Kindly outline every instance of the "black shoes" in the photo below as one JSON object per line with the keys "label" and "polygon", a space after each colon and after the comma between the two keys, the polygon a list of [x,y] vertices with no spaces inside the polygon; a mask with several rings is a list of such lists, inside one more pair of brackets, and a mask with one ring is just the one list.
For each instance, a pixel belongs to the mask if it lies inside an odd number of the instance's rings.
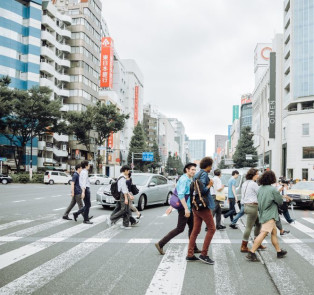
{"label": "black shoes", "polygon": [[74,220],[77,222],[78,214],[77,213],[73,213]]}
{"label": "black shoes", "polygon": [[281,233],[279,234],[282,236],[290,233],[290,231],[285,230]]}
{"label": "black shoes", "polygon": [[214,263],[214,261],[212,260],[207,256],[200,255],[199,258],[200,261],[207,264],[213,265]]}
{"label": "black shoes", "polygon": [[255,253],[249,252],[248,253],[246,256],[247,260],[253,262],[257,262],[259,261]]}
{"label": "black shoes", "polygon": [[283,249],[282,248],[280,252],[277,252],[277,258],[283,258],[287,253],[287,251]]}
{"label": "black shoes", "polygon": [[88,224],[93,224],[93,222],[88,221],[90,220],[85,221],[84,219],[83,223]]}
{"label": "black shoes", "polygon": [[90,221],[93,217],[94,216],[89,216],[88,218]]}
{"label": "black shoes", "polygon": [[238,229],[237,225],[235,224],[230,224],[229,227],[233,229]]}
{"label": "black shoes", "polygon": [[159,243],[156,243],[155,246],[161,255],[164,255],[166,253],[162,250],[164,249],[160,247]]}
{"label": "black shoes", "polygon": [[219,225],[221,226],[217,226],[216,229],[218,230],[222,230],[226,229],[226,226],[225,226]]}
{"label": "black shoes", "polygon": [[189,262],[193,261],[197,261],[200,259],[198,258],[194,255],[191,257],[186,256],[188,257],[186,257],[186,261],[191,261]]}
{"label": "black shoes", "polygon": [[140,223],[140,220],[137,220],[132,223],[131,222],[131,226],[134,226]]}
{"label": "black shoes", "polygon": [[61,217],[66,220],[74,220],[72,219],[67,216],[65,216]]}
{"label": "black shoes", "polygon": [[139,220],[142,216],[142,214],[141,214],[137,217],[135,218]]}

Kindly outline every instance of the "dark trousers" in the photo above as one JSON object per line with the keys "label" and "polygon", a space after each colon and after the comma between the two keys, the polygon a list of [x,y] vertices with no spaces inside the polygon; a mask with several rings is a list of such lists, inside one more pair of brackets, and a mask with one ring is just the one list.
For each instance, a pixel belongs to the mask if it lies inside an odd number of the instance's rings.
{"label": "dark trousers", "polygon": [[62,215],[65,217],[67,217],[70,212],[76,204],[78,205],[79,209],[83,208],[83,203],[81,198],[81,194],[77,194],[79,195],[74,195],[74,197],[71,197],[71,201],[64,214]]}
{"label": "dark trousers", "polygon": [[184,209],[182,210],[178,210],[178,218],[177,227],[171,231],[163,238],[159,241],[159,246],[162,248],[172,239],[181,233],[185,230],[186,225],[188,225],[189,229],[189,234],[188,232],[189,239],[193,229],[193,215],[192,211],[189,218],[186,218],[185,215],[185,211]]}
{"label": "dark trousers", "polygon": [[82,214],[85,222],[89,220],[89,211],[91,206],[90,195],[90,191],[89,187],[86,187],[85,191],[84,206],[84,207],[77,211],[77,214]]}
{"label": "dark trousers", "polygon": [[[119,200],[116,204],[115,208],[112,213],[111,216],[112,216],[121,210],[121,204]],[[136,220],[133,216],[132,218],[132,214],[130,211],[130,219],[131,225],[137,222],[136,221]]]}
{"label": "dark trousers", "polygon": [[216,200],[216,196],[214,195],[213,195],[215,202],[215,207],[213,211],[213,217],[217,218],[216,219],[216,228],[220,226],[221,226],[221,216],[222,212],[220,204],[220,203],[221,202]]}
{"label": "dark trousers", "polygon": [[223,216],[226,218],[230,217],[230,220],[233,221],[233,216],[236,212],[235,211],[235,198],[229,198],[229,211]]}
{"label": "dark trousers", "polygon": [[118,205],[116,205],[116,207],[112,214],[111,214],[110,218],[113,223],[115,223],[121,218],[123,218],[123,226],[128,227],[129,225],[131,213],[130,214],[129,204],[125,204],[125,198],[124,194],[121,193],[119,202],[120,204],[120,209],[118,209]]}
{"label": "dark trousers", "polygon": [[292,219],[288,210],[288,204],[287,202],[283,202],[282,206],[281,204],[281,209],[283,210],[283,214],[285,218],[288,223],[292,223],[293,221],[293,219]]}

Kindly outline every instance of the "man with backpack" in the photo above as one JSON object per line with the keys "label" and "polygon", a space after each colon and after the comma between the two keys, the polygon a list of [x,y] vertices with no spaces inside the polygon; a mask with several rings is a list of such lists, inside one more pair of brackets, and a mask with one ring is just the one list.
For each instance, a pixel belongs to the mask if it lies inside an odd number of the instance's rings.
{"label": "man with backpack", "polygon": [[[196,172],[196,164],[192,163],[187,163],[184,168],[184,172],[185,174],[181,176],[176,185],[176,190],[181,204],[178,210],[178,218],[177,227],[171,231],[163,238],[157,243],[155,245],[160,254],[164,255],[163,247],[172,239],[184,231],[187,224],[189,228],[189,238],[193,228],[193,215],[190,210],[191,210],[190,201],[190,187],[193,177]],[[194,248],[195,253],[200,253],[195,244],[195,250]]]}
{"label": "man with backpack", "polygon": [[[191,185],[190,193],[192,210],[194,217],[194,225],[193,230],[191,234],[189,243],[188,254],[186,258],[187,261],[194,261],[199,260],[205,263],[213,265],[214,261],[208,257],[208,248],[216,230],[214,220],[211,212],[215,207],[215,203],[210,193],[210,189],[213,184],[213,182],[209,179],[208,174],[211,170],[213,162],[212,158],[206,157],[201,160],[200,165],[201,170],[195,175],[194,180]],[[201,230],[202,220],[206,223],[207,228],[207,232],[205,237],[201,255],[197,258],[194,254],[195,243],[198,236]]]}

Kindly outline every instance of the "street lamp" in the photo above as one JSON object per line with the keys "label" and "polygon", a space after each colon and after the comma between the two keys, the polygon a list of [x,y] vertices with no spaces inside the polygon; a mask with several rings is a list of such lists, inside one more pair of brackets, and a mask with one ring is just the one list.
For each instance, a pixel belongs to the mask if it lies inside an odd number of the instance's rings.
{"label": "street lamp", "polygon": [[263,166],[263,173],[265,170],[265,147],[266,141],[265,137],[259,134],[254,134],[256,133],[252,132],[250,134],[261,137],[263,140],[263,160],[262,158],[263,162],[262,160]]}

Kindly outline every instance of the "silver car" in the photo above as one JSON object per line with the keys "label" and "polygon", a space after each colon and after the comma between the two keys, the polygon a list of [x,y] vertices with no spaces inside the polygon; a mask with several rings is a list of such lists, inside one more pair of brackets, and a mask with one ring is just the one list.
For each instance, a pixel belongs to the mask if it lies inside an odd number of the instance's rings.
{"label": "silver car", "polygon": [[[170,182],[163,176],[154,174],[146,173],[133,173],[132,176],[133,184],[135,184],[139,190],[138,194],[134,196],[134,204],[138,209],[140,211],[144,210],[145,207],[149,205],[160,204],[169,204],[171,193],[175,187],[175,183]],[[112,196],[110,192],[110,185],[103,186],[97,191],[96,196],[97,203],[105,208],[109,206],[110,207],[114,207],[116,201]]]}
{"label": "silver car", "polygon": [[112,180],[112,178],[110,178],[106,175],[100,174],[91,174],[90,176],[89,174],[89,179],[91,184],[100,185],[100,184],[105,185],[110,184]]}

